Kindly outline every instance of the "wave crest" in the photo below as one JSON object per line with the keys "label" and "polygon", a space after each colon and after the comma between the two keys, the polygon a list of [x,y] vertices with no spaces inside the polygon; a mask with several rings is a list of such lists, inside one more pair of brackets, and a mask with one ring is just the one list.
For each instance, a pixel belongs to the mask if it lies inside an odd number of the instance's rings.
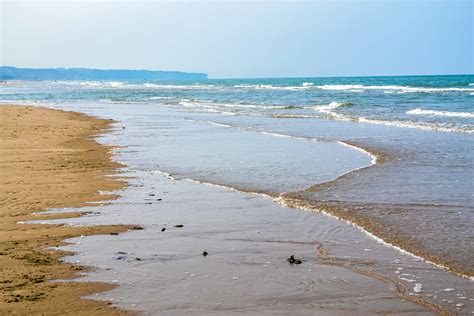
{"label": "wave crest", "polygon": [[400,93],[432,93],[455,92],[474,92],[474,88],[460,87],[415,87],[407,86],[387,85],[373,86],[359,85],[321,85],[316,87],[323,90],[345,91],[358,92],[365,90],[382,90],[387,93],[399,92]]}
{"label": "wave crest", "polygon": [[430,110],[426,110],[418,108],[415,109],[411,110],[410,110],[406,112],[406,114],[415,115],[426,115],[435,116],[454,117],[474,118],[474,113],[466,112],[454,112],[444,111]]}
{"label": "wave crest", "polygon": [[343,106],[353,106],[354,104],[350,102],[331,102],[331,103],[327,105],[323,105],[313,106],[312,108],[322,113],[330,114],[334,114],[333,110]]}

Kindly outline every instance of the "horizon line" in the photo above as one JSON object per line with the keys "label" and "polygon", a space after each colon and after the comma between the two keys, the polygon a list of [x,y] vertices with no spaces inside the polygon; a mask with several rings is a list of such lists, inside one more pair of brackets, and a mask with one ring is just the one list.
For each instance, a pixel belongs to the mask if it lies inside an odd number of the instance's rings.
{"label": "horizon line", "polygon": [[206,74],[208,78],[203,80],[243,80],[248,79],[252,80],[263,79],[300,79],[311,78],[315,79],[320,78],[353,78],[376,77],[405,77],[450,76],[472,76],[474,73],[455,73],[433,74],[398,74],[376,75],[317,75],[295,76],[282,76],[268,77],[264,76],[260,77],[259,76],[253,77],[211,77],[208,73],[200,71],[170,70],[162,70],[138,68],[137,69],[123,68],[106,68],[84,67],[79,67],[75,66],[69,67],[21,67],[6,65],[0,65],[0,67],[10,67],[20,69],[87,69],[91,70],[114,71],[139,71],[162,72],[170,72],[193,73]]}

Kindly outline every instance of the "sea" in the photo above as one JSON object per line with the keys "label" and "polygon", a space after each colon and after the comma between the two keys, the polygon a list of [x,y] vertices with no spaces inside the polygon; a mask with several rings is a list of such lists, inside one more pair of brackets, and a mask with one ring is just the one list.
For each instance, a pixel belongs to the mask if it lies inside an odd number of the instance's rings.
{"label": "sea", "polygon": [[[152,190],[150,175],[164,177],[172,183],[182,181],[240,194],[250,199],[261,198],[271,201],[271,209],[285,208],[305,215],[306,239],[317,238],[318,221],[314,222],[306,214],[320,214],[351,227],[383,246],[430,266],[431,280],[424,284],[409,274],[404,276],[395,268],[393,277],[413,286],[416,296],[425,289],[427,298],[458,312],[473,302],[474,248],[474,75],[447,75],[443,76],[407,76],[255,79],[212,79],[197,82],[145,81],[22,81],[0,84],[0,99],[2,103],[27,104],[81,112],[117,121],[110,135],[100,137],[99,141],[122,147],[116,149],[117,160],[128,166],[133,190]],[[268,218],[281,215],[278,211],[262,213],[254,204],[248,208],[241,206],[237,209],[262,223]],[[150,210],[142,214],[147,220],[137,221],[137,216],[119,217],[116,209],[115,219],[102,222],[150,224]],[[339,240],[340,229],[327,229],[324,235]],[[466,291],[457,293],[451,286],[458,278]],[[215,196],[208,206],[218,200],[221,208],[226,202],[224,194]],[[229,213],[217,213],[206,217],[210,222],[219,216],[233,218]],[[439,281],[442,287],[429,293],[427,283],[435,284]],[[282,215],[275,227],[284,227],[286,217]],[[157,304],[147,305],[148,311],[159,311]],[[432,299],[436,297],[455,293],[455,298]],[[185,192],[180,192],[185,205],[190,205]],[[91,224],[85,218],[77,220],[79,224]],[[362,248],[365,256],[374,249]],[[157,221],[154,225],[161,229],[163,222]],[[234,198],[229,198],[228,204],[236,203]],[[191,196],[199,200],[199,193]],[[194,213],[189,218],[200,217]],[[91,259],[89,263],[100,266]]]}

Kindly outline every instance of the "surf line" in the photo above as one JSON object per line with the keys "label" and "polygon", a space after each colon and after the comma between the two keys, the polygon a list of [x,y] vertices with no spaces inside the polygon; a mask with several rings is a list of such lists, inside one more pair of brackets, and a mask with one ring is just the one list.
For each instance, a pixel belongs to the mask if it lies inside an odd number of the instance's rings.
{"label": "surf line", "polygon": [[[439,313],[443,315],[451,315],[448,311],[444,309],[439,305],[426,300],[418,296],[410,295],[407,286],[403,283],[401,281],[354,266],[352,264],[348,266],[342,262],[336,257],[328,256],[328,252],[320,242],[310,242],[307,244],[313,244],[320,256],[324,259],[320,264],[336,265],[342,268],[348,269],[354,272],[380,281],[394,286],[394,292],[402,298],[425,307],[431,310]],[[295,209],[299,209],[307,211],[314,211],[314,209],[306,208],[299,206],[292,205],[283,201],[281,197],[277,198],[271,196],[263,193],[243,191],[234,187],[186,178],[176,178],[166,171],[154,170],[152,174],[158,174],[173,181],[183,181],[218,188],[222,190],[227,190],[240,193],[254,195],[270,199],[283,207],[287,207]],[[387,246],[390,246],[406,254],[419,258],[419,257],[407,252],[400,248],[387,243],[381,239],[355,224],[337,217],[324,211],[319,211],[319,213],[356,227],[377,241]],[[282,241],[263,240],[260,242],[280,242]]]}
{"label": "surf line", "polygon": [[[186,178],[181,180],[193,182],[222,188],[248,194],[257,195],[273,199],[277,203],[283,206],[308,211],[316,211],[327,216],[349,224],[357,228],[369,237],[386,246],[394,249],[400,252],[447,271],[464,278],[474,281],[474,277],[452,271],[448,266],[434,262],[408,251],[385,240],[359,225],[355,223],[335,215],[323,210],[306,206],[294,199],[284,197],[285,194],[296,193],[294,192],[286,192],[280,193],[278,197],[259,192],[248,191],[233,187],[214,183]],[[334,140],[339,144],[361,152],[367,155],[371,158],[370,164],[350,170],[332,180],[320,183],[313,186],[318,186],[332,183],[354,172],[359,171],[390,160],[390,155],[385,153],[372,153],[370,149],[366,149],[359,145],[349,140],[344,141],[340,140]],[[200,123],[209,124],[217,127],[226,128],[235,128],[247,131],[255,132],[270,136],[285,138],[289,138],[302,141],[334,141],[332,140],[325,140],[317,138],[295,136],[247,128],[208,121],[189,119],[185,120]]]}

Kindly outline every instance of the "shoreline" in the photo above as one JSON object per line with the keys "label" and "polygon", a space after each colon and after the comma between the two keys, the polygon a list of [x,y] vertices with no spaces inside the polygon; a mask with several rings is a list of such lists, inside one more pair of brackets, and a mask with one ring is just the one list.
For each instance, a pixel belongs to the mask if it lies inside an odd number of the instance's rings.
{"label": "shoreline", "polygon": [[[474,281],[474,275],[463,270],[456,266],[450,265],[443,261],[434,260],[431,255],[427,254],[423,255],[421,250],[411,247],[405,247],[402,242],[394,242],[386,237],[382,234],[374,232],[373,228],[364,224],[363,219],[356,220],[354,216],[350,217],[338,211],[338,209],[330,206],[322,206],[312,205],[312,203],[320,203],[316,201],[308,201],[298,196],[302,192],[315,192],[321,189],[333,186],[337,186],[338,181],[355,173],[363,171],[371,167],[389,162],[397,155],[395,153],[391,153],[349,140],[335,141],[342,145],[364,153],[372,158],[370,165],[360,167],[349,171],[331,180],[313,185],[303,190],[294,192],[284,192],[278,195],[271,192],[247,190],[234,185],[217,183],[206,179],[180,178],[176,178],[166,171],[158,170],[155,171],[167,175],[175,180],[188,181],[218,187],[224,188],[251,195],[258,195],[269,198],[278,204],[297,209],[319,213],[331,217],[355,227],[371,238],[388,247],[397,250],[398,252],[412,256],[440,269],[459,277]],[[211,122],[197,121],[200,123],[207,123],[225,128],[232,127],[222,124],[218,124]],[[311,139],[302,138],[302,140],[311,141]]]}
{"label": "shoreline", "polygon": [[[474,281],[474,276],[471,274],[466,274],[454,267],[454,268],[441,262],[437,262],[425,256],[416,254],[416,253],[404,248],[402,244],[393,243],[386,240],[383,236],[372,232],[370,227],[366,227],[358,222],[340,215],[336,212],[332,212],[330,206],[326,209],[312,206],[310,202],[303,199],[295,198],[291,196],[300,192],[283,192],[279,196],[266,192],[261,192],[243,189],[232,185],[215,183],[211,181],[191,178],[176,178],[166,171],[157,170],[153,172],[162,174],[176,181],[187,181],[210,186],[227,189],[238,192],[251,195],[255,195],[271,199],[276,203],[287,207],[312,212],[317,212],[357,228],[366,235],[378,242],[401,253],[421,260],[440,269],[459,277]],[[301,192],[317,190],[320,187],[325,187],[335,185],[338,180],[351,174],[391,160],[392,158],[390,154],[360,145],[356,144],[351,141],[336,141],[342,145],[349,147],[362,152],[372,157],[371,164],[347,172],[330,181],[319,183],[301,191]],[[284,197],[288,194],[290,197]]]}
{"label": "shoreline", "polygon": [[[332,212],[323,208],[313,207],[310,202],[296,198],[285,198],[285,194],[297,194],[300,192],[285,192],[278,196],[265,192],[260,192],[242,189],[231,185],[214,183],[207,180],[200,180],[189,178],[176,178],[167,171],[156,170],[152,172],[161,174],[175,181],[185,181],[225,189],[250,195],[258,196],[270,199],[277,204],[287,207],[312,212],[316,212],[345,223],[356,228],[372,239],[388,247],[396,250],[401,253],[423,261],[440,269],[459,277],[474,281],[474,276],[470,274],[465,274],[441,262],[439,263],[426,257],[407,250],[403,246],[386,240],[381,236],[374,233],[368,228],[362,225],[357,222],[338,215],[337,212]],[[339,141],[343,146],[347,146],[365,153],[373,157],[371,165],[361,167],[347,172],[332,180],[314,185],[304,191],[317,189],[317,187],[334,185],[341,178],[349,175],[354,172],[358,172],[371,167],[379,163],[383,163],[391,159],[390,155],[378,151],[375,153],[368,149],[354,145],[349,141]]]}
{"label": "shoreline", "polygon": [[[417,300],[419,299],[412,299],[414,298],[408,300],[411,301],[415,303],[415,301],[417,301],[416,303],[424,306],[427,307],[432,310],[435,310],[442,313],[446,311],[441,308],[439,310],[438,307],[436,305],[428,304],[424,304],[419,301]],[[208,185],[217,187],[229,189],[227,186],[217,185],[216,185],[209,183],[203,183],[203,181],[197,181],[189,179],[178,179],[180,180],[184,180],[184,182],[193,182],[201,184],[208,184]],[[91,266],[98,266],[98,270],[102,271],[106,266],[107,268],[106,270],[110,270],[109,269],[106,265],[105,267],[97,264],[94,263],[96,262],[92,262]],[[159,173],[163,174],[166,178],[170,177],[171,178],[175,178],[164,172],[155,170],[155,171],[150,172],[153,174],[154,173]],[[110,294],[104,295],[101,297],[111,297],[115,298],[117,294],[115,291],[111,291],[114,292],[116,293],[114,294]],[[395,283],[392,283],[391,278],[386,280],[390,281],[387,283],[385,279],[382,280],[384,283],[393,285]],[[99,281],[111,282],[109,281],[112,280],[109,275],[108,280],[101,278],[99,278]],[[119,160],[121,161],[125,161],[123,162],[130,166],[130,162],[126,160]],[[234,188],[230,188],[233,190],[231,191],[242,192],[242,191]],[[118,144],[123,146],[123,145],[127,143],[121,142],[119,140]],[[118,305],[125,308],[129,308],[129,306],[125,305]],[[402,293],[401,292],[403,299],[406,299],[406,292],[405,295]],[[142,233],[151,233],[147,231],[151,227],[147,227],[147,230]],[[103,223],[107,225],[109,223],[111,223],[111,222],[103,221]],[[127,237],[129,234],[125,235],[123,235],[123,238],[127,239]],[[81,241],[82,243],[82,240],[78,239],[79,240],[76,239],[80,245]],[[125,220],[122,222],[129,223],[130,223],[130,221]],[[352,271],[359,274],[362,271]],[[84,223],[86,224],[88,220],[87,219],[83,219],[85,220]],[[110,237],[104,236],[105,240],[106,239],[110,238]],[[123,252],[124,249],[121,249],[119,248],[120,252]],[[105,142],[109,144],[114,143],[115,142]],[[111,274],[107,272],[103,275],[106,275]],[[264,195],[262,194],[255,193],[253,194],[260,195]],[[144,257],[140,256],[142,259],[139,261],[143,261],[143,258]],[[74,262],[74,259],[73,259],[68,262]],[[81,256],[76,256],[76,260],[77,259]],[[127,126],[127,131],[129,130],[129,126]],[[117,279],[115,276],[113,276],[113,279]],[[337,222],[341,222],[340,218]],[[119,281],[118,282],[120,284],[122,284],[123,283]],[[112,258],[112,260],[118,260],[113,258]],[[125,204],[129,204],[127,201]],[[101,240],[104,237],[100,237]],[[73,249],[73,251],[76,251],[76,249]],[[396,282],[396,284],[399,284],[399,282]],[[124,291],[127,291],[126,287]],[[409,290],[406,290],[402,292],[405,292]],[[114,240],[115,238],[116,237],[112,237]],[[248,192],[243,192],[245,193],[250,193]],[[154,187],[150,188],[153,189],[154,189]],[[108,117],[106,116],[104,115],[104,117]],[[375,274],[379,276],[381,275]],[[120,278],[118,278],[118,280],[120,280]],[[187,225],[184,226],[188,227]],[[117,291],[121,292],[120,290]],[[120,195],[122,195],[121,192]],[[112,206],[111,206],[112,208],[114,207]],[[114,221],[112,221],[113,224]],[[75,242],[73,241],[72,241],[73,243]],[[140,265],[140,263],[137,264]],[[414,291],[417,292],[417,290]],[[141,184],[140,187],[142,186]],[[147,204],[149,203],[144,203]],[[279,205],[278,208],[280,207]],[[86,241],[85,239],[84,242]],[[361,273],[364,274],[366,273]],[[117,281],[113,281],[116,282],[117,282]],[[408,294],[411,295],[413,294]]]}
{"label": "shoreline", "polygon": [[92,137],[108,131],[111,122],[79,113],[28,106],[0,104],[0,138],[2,142],[0,161],[2,168],[0,215],[2,219],[0,234],[0,263],[3,268],[1,276],[0,310],[9,313],[55,313],[68,312],[98,315],[127,315],[132,313],[114,308],[109,303],[80,299],[84,296],[113,289],[116,285],[96,282],[48,282],[59,279],[73,279],[94,268],[61,262],[61,258],[72,253],[50,248],[66,245],[65,239],[82,236],[124,232],[135,227],[124,225],[108,225],[85,227],[68,227],[64,225],[20,224],[32,220],[44,220],[79,217],[85,214],[79,210],[73,213],[43,214],[38,212],[54,208],[90,206],[87,202],[114,200],[116,195],[101,195],[98,191],[109,191],[122,188],[127,184],[121,179],[111,179],[108,175],[116,174],[120,164],[111,161],[111,147],[98,144]]}
{"label": "shoreline", "polygon": [[[357,214],[352,214],[346,209],[346,204],[338,205],[334,205],[329,202],[307,199],[303,195],[307,192],[316,192],[333,188],[337,188],[340,182],[352,177],[361,172],[365,172],[371,167],[387,163],[393,160],[397,154],[392,152],[388,152],[351,141],[340,141],[340,143],[359,149],[375,157],[375,162],[371,165],[352,170],[332,180],[314,185],[304,190],[282,194],[276,201],[290,207],[315,212],[319,212],[326,215],[347,223],[357,228],[370,237],[379,242],[400,252],[422,260],[427,263],[452,274],[459,277],[474,281],[474,274],[470,271],[464,269],[456,264],[451,264],[422,248],[405,243],[403,239],[393,239],[393,237],[386,235],[384,231],[376,228],[366,216],[361,216]],[[347,207],[349,210],[352,206],[348,203]]]}
{"label": "shoreline", "polygon": [[[383,244],[400,252],[422,260],[427,263],[459,277],[474,281],[474,276],[469,273],[465,273],[457,267],[450,266],[444,262],[438,262],[427,256],[419,254],[415,251],[411,251],[405,247],[400,243],[395,243],[384,238],[383,234],[374,233],[372,228],[362,224],[356,219],[341,215],[335,208],[333,212],[331,207],[321,207],[313,206],[311,202],[299,197],[298,194],[305,191],[314,192],[323,187],[335,186],[339,180],[346,177],[350,177],[353,173],[360,172],[374,166],[386,163],[394,159],[395,154],[381,150],[349,140],[341,140],[336,142],[342,145],[361,152],[371,157],[370,165],[364,166],[354,169],[342,174],[331,180],[313,185],[300,191],[292,192],[284,192],[278,195],[271,192],[247,190],[239,187],[228,184],[215,183],[206,179],[181,178],[176,178],[166,171],[158,170],[156,172],[162,173],[173,178],[175,180],[189,181],[207,185],[229,189],[239,192],[252,195],[258,195],[272,199],[277,203],[288,207],[306,211],[317,212],[327,216],[331,217],[355,227],[371,238]],[[229,128],[233,126],[207,121],[196,121],[196,122],[209,124],[224,128]],[[259,132],[273,136],[281,137],[273,133],[249,130],[255,132]],[[300,137],[301,140],[308,141],[314,141],[310,138]],[[297,140],[299,138],[295,136],[287,136]],[[296,198],[292,197],[296,194]]]}
{"label": "shoreline", "polygon": [[[285,200],[283,196],[277,197],[264,193],[242,190],[236,187],[224,185],[188,178],[175,178],[170,174],[163,171],[157,170],[153,173],[158,173],[174,181],[180,181],[198,184],[236,192],[244,194],[258,196],[265,199],[269,199],[280,206],[303,211],[320,213],[324,216],[331,218],[354,227],[373,240],[391,249],[394,249],[402,254],[407,255],[420,260],[442,270],[455,274],[457,276],[474,281],[474,277],[458,274],[446,266],[430,261],[425,258],[412,253],[394,244],[389,243],[382,238],[372,233],[355,222],[352,222],[329,212],[322,210],[303,206],[292,200]],[[411,295],[407,285],[386,275],[373,272],[353,266],[347,265],[347,262],[339,263],[337,257],[330,256],[322,244],[315,242],[315,248],[322,259],[328,265],[338,266],[383,282],[394,287],[394,291],[403,299],[425,307],[434,312],[440,315],[451,315],[451,312],[435,302],[432,302],[419,297]],[[373,161],[378,159],[385,162],[388,156],[380,153],[374,154],[365,149],[357,147],[356,145],[349,145],[350,142],[341,142],[344,145],[365,152],[373,157]],[[333,180],[326,182],[327,183],[335,182],[338,179],[352,172],[371,167],[374,164],[350,171]],[[268,242],[278,242],[276,241],[265,241]],[[320,185],[326,184],[322,182]]]}
{"label": "shoreline", "polygon": [[[233,82],[222,82],[216,92],[201,87],[174,85],[142,89],[138,86],[126,91],[117,88],[84,86],[74,83],[81,92],[81,96],[71,95],[71,86],[44,84],[25,84],[25,89],[5,88],[6,99],[25,99],[26,104],[82,113],[107,120],[114,119],[113,132],[97,136],[97,142],[116,148],[112,159],[125,165],[117,176],[127,179],[127,188],[98,194],[117,194],[119,198],[109,203],[93,202],[80,210],[86,217],[26,221],[34,224],[50,223],[74,226],[121,224],[141,225],[145,230],[124,234],[68,239],[69,244],[58,249],[75,252],[62,260],[73,264],[77,262],[95,268],[76,281],[106,282],[121,286],[114,290],[87,298],[107,301],[123,309],[145,312],[195,308],[202,311],[222,310],[211,303],[221,303],[225,308],[252,309],[260,303],[284,293],[290,297],[299,291],[314,294],[308,300],[350,295],[349,284],[355,284],[354,294],[371,294],[373,302],[390,296],[395,309],[402,307],[377,283],[364,288],[369,280],[349,271],[331,270],[338,281],[348,282],[336,291],[328,273],[321,273],[328,265],[322,253],[304,249],[294,254],[293,245],[309,242],[319,244],[339,263],[392,279],[406,287],[405,294],[422,298],[454,313],[473,310],[471,258],[472,208],[469,197],[469,163],[471,138],[463,133],[447,133],[332,119],[313,115],[315,110],[335,106],[335,101],[352,101],[353,108],[335,110],[358,116],[442,124],[446,126],[471,126],[465,119],[406,115],[416,106],[404,102],[404,95],[371,92],[355,94],[315,91],[300,94],[273,92],[240,93],[232,90]],[[427,94],[411,95],[417,100],[431,99],[442,111],[454,104],[454,110],[471,111],[465,95]],[[304,274],[290,276],[285,260],[292,253],[304,260]],[[342,306],[373,312],[372,306],[389,308],[347,296]],[[310,114],[311,120],[271,119],[273,113]],[[243,289],[235,295],[235,285],[260,290],[261,298],[253,297]],[[40,214],[78,211],[75,207],[54,209]],[[53,97],[28,94],[52,88]],[[215,296],[199,292],[202,285],[215,291]],[[268,282],[254,282],[263,272],[268,273]],[[281,277],[288,278],[280,293],[275,290],[281,283]],[[440,262],[460,267],[457,273]],[[203,249],[211,256],[200,261]],[[203,278],[194,282],[186,273]],[[243,271],[256,275],[251,278],[244,278]],[[305,283],[311,278],[320,287]],[[228,276],[235,276],[242,281],[228,280]],[[299,304],[293,307],[301,311],[306,308]],[[291,101],[295,106],[280,108]],[[267,241],[279,246],[265,247]],[[150,286],[155,288],[150,292],[142,291]],[[186,299],[199,296],[199,302]],[[303,296],[294,296],[293,304]]]}
{"label": "shoreline", "polygon": [[[165,195],[166,203],[154,203],[150,206],[139,202],[134,207],[140,218],[146,218],[151,209],[169,219],[162,224],[148,223],[144,230],[112,237],[100,236],[82,240],[77,238],[70,240],[71,244],[67,249],[80,253],[88,252],[87,261],[98,268],[97,273],[88,274],[87,279],[118,282],[120,289],[102,294],[95,299],[104,301],[113,300],[125,308],[142,309],[146,312],[157,313],[195,304],[200,307],[203,281],[210,282],[205,288],[212,293],[201,302],[206,306],[212,306],[218,292],[224,294],[242,281],[257,288],[264,287],[264,294],[271,293],[262,303],[277,299],[280,289],[274,293],[268,287],[268,275],[278,275],[278,281],[270,285],[281,286],[280,278],[285,279],[284,287],[288,294],[279,293],[289,305],[298,304],[302,311],[314,300],[318,301],[322,292],[322,305],[327,295],[358,300],[350,288],[342,288],[335,284],[327,288],[321,288],[315,293],[306,293],[308,301],[300,306],[301,300],[292,297],[305,285],[307,277],[314,282],[333,282],[334,278],[348,280],[349,284],[363,278],[364,290],[359,294],[362,299],[366,292],[378,288],[377,303],[372,303],[363,311],[374,311],[378,308],[398,310],[402,314],[408,311],[429,311],[444,315],[452,314],[441,306],[410,293],[410,286],[394,278],[384,276],[370,269],[371,262],[348,259],[334,254],[326,248],[332,243],[318,237],[308,239],[290,230],[269,231],[267,227],[261,227],[263,217],[267,219],[278,210],[292,216],[284,215],[274,220],[292,227],[293,215],[299,218],[314,217],[306,212],[278,205],[270,197],[257,194],[249,199],[250,194],[226,187],[185,179],[177,180],[163,172],[139,172],[130,170],[130,174],[138,174],[136,184],[140,186],[142,194],[124,195],[101,214],[104,223],[126,214],[116,214],[122,204],[128,204],[148,196],[147,192],[151,192],[166,183],[173,183]],[[258,210],[269,209],[257,219],[245,216],[247,224],[251,226],[236,234],[235,228],[225,229],[220,232],[223,236],[215,238],[215,223],[209,223],[207,211],[197,206],[203,213],[188,208],[190,203],[202,203],[215,220],[223,204],[214,204],[223,193],[227,196],[225,204],[231,209],[245,210],[249,215]],[[284,256],[291,252],[302,258],[304,264],[300,267],[288,265]],[[266,275],[265,282],[255,282],[254,275],[249,279],[245,278],[245,273],[253,274],[257,271]],[[85,218],[78,221],[70,221],[76,225],[90,225],[91,221]],[[200,252],[201,248],[210,251],[209,257],[204,258]],[[221,312],[225,310],[219,303],[212,312]],[[232,289],[231,302],[241,304],[240,298],[236,300]],[[394,305],[389,307],[383,303],[388,296]],[[174,294],[177,288],[187,293],[183,296]],[[67,259],[71,262],[84,257],[76,255]],[[175,223],[183,223],[185,228],[175,228]],[[160,283],[153,292],[149,286]],[[317,305],[313,305],[312,312],[320,310]],[[336,223],[352,227],[338,220],[333,219]],[[189,299],[194,291],[199,291],[193,299]],[[298,225],[306,226],[305,221],[298,221]],[[227,214],[233,221],[236,214]],[[331,306],[331,310],[338,311],[338,306]],[[104,244],[108,246],[108,251],[102,251]],[[136,307],[137,300],[145,305]],[[136,275],[127,273],[127,269],[134,271]],[[260,289],[257,301],[262,300]],[[354,301],[352,308],[356,309],[358,304]],[[151,252],[148,243],[154,243]],[[145,280],[140,278],[145,274],[149,276]],[[149,183],[150,178],[159,182]],[[375,241],[370,241],[370,247],[374,246]],[[180,203],[181,207],[176,209],[176,203]],[[183,194],[189,197],[182,201]],[[161,231],[161,227],[166,227],[166,232]],[[158,307],[149,307],[157,302]],[[183,210],[188,216],[180,215]],[[249,307],[243,302],[244,310]]]}

